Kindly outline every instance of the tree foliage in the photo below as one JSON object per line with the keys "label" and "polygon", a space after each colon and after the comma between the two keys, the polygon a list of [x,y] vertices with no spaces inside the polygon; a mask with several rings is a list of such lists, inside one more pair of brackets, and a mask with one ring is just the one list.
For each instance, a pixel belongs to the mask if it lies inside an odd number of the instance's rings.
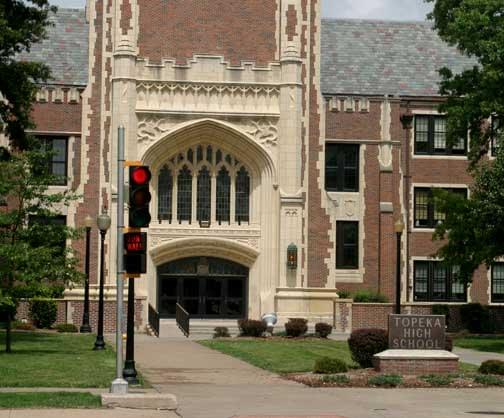
{"label": "tree foliage", "polygon": [[47,81],[50,76],[49,68],[42,63],[21,61],[15,57],[18,53],[30,51],[32,44],[40,41],[46,37],[46,30],[50,23],[48,19],[51,12],[55,12],[56,8],[50,5],[48,0],[0,0],[0,92],[2,96],[0,103],[0,117],[4,126],[4,131],[15,147],[23,149],[28,147],[30,138],[26,134],[26,130],[33,127],[30,116],[33,103],[37,89],[37,84]]}
{"label": "tree foliage", "polygon": [[66,241],[79,238],[79,231],[64,225],[56,225],[50,222],[51,219],[61,214],[61,210],[77,197],[71,192],[67,191],[60,193],[49,192],[48,185],[54,183],[55,177],[47,174],[49,153],[38,150],[14,153],[7,159],[0,162],[0,193],[7,205],[0,208],[0,286],[2,290],[0,305],[8,306],[27,289],[33,294],[46,296],[50,293],[49,289],[54,286],[60,287],[81,280],[81,274],[76,269],[78,261],[70,247],[66,246]]}
{"label": "tree foliage", "polygon": [[470,196],[467,200],[446,192],[436,191],[435,198],[437,207],[446,214],[446,219],[437,228],[434,237],[438,239],[449,239],[436,255],[446,260],[447,264],[460,266],[460,277],[465,282],[471,282],[474,271],[483,263],[489,265],[504,253],[504,153],[499,150],[494,161],[489,162],[487,156],[494,140],[496,144],[502,143],[502,131],[491,129],[493,119],[496,128],[504,116],[504,0],[425,0],[434,3],[434,8],[429,17],[434,21],[434,26],[443,40],[457,47],[464,54],[475,59],[475,65],[459,74],[454,74],[447,68],[440,69],[441,79],[440,93],[448,99],[440,107],[440,111],[447,114],[447,142],[453,145],[462,132],[469,132],[470,142],[470,173],[475,177]]}

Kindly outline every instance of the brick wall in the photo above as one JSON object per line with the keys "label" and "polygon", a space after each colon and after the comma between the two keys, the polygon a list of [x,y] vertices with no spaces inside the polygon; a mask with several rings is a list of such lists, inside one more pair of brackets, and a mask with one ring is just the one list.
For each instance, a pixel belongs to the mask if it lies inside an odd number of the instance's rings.
{"label": "brick wall", "polygon": [[261,66],[274,61],[277,53],[276,32],[276,16],[278,5],[276,0],[232,1],[222,0],[138,0],[139,10],[139,46],[140,56],[158,62],[164,58],[174,58],[179,63],[185,64],[195,54],[204,54],[221,55],[234,65],[239,65],[242,60],[254,61]]}
{"label": "brick wall", "polygon": [[32,117],[33,121],[36,127],[36,131],[45,132],[81,132],[82,112],[82,105],[80,101],[77,103],[69,103],[68,98],[68,91],[64,91],[64,100],[60,103],[53,102],[52,96],[55,92],[49,91],[49,100],[46,102],[38,102],[33,104]]}
{"label": "brick wall", "polygon": [[[78,327],[82,324],[83,312],[83,308],[84,304],[82,300],[57,300],[57,319],[54,325],[68,323],[72,323]],[[108,300],[104,302],[104,333],[111,333],[115,332],[116,324],[116,302],[113,300]],[[146,325],[144,321],[146,305],[145,299],[135,299],[135,326],[137,330],[143,330]],[[98,319],[98,300],[90,300],[90,324],[93,332],[96,332]],[[25,301],[21,301],[18,306],[16,320],[25,320],[30,321],[29,310],[29,302]],[[126,324],[127,302],[124,302],[124,318],[123,329],[125,330]]]}

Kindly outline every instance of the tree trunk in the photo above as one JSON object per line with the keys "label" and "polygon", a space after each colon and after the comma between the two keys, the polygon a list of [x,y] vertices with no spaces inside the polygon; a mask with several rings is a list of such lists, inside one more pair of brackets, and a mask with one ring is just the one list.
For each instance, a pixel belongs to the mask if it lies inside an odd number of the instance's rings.
{"label": "tree trunk", "polygon": [[12,313],[8,312],[7,317],[6,337],[5,342],[5,349],[6,353],[11,353],[11,314]]}

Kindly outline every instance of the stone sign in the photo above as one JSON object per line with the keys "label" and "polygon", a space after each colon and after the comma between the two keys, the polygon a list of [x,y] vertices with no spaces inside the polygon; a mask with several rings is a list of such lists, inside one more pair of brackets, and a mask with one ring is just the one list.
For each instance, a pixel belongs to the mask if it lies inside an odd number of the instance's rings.
{"label": "stone sign", "polygon": [[389,317],[389,349],[410,350],[445,350],[445,315],[401,315],[391,314]]}

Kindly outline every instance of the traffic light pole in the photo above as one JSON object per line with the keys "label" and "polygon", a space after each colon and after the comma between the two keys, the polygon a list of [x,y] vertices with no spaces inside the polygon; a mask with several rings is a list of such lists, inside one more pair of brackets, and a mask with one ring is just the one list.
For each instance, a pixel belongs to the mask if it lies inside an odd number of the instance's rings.
{"label": "traffic light pole", "polygon": [[123,377],[127,380],[129,384],[138,384],[137,373],[135,365],[134,352],[134,338],[135,330],[134,332],[135,312],[135,278],[130,278],[128,286],[128,299],[127,322],[127,331],[126,354],[126,359],[123,372]]}
{"label": "traffic light pole", "polygon": [[116,378],[111,385],[111,393],[118,394],[126,394],[128,391],[128,383],[123,377],[123,347],[122,334],[123,312],[124,288],[124,231],[124,174],[125,152],[125,131],[124,127],[118,127],[118,157],[117,161],[118,171],[117,191],[118,195],[117,202],[117,295],[116,318]]}

